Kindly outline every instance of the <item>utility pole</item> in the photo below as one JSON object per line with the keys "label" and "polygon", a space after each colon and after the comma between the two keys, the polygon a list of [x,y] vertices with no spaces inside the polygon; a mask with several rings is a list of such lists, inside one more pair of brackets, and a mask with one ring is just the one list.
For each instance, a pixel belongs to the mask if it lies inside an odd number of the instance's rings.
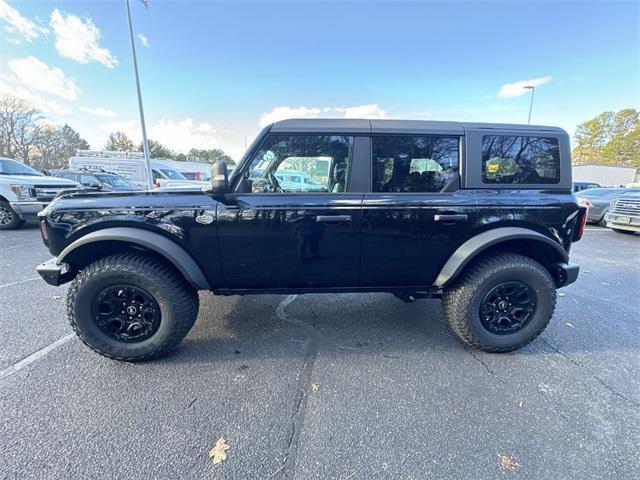
{"label": "utility pole", "polygon": [[535,90],[535,86],[524,86],[523,88],[531,90],[530,104],[528,118],[528,124],[531,124],[532,109],[533,103],[534,94]]}
{"label": "utility pole", "polygon": [[[147,174],[147,186],[150,191],[154,186],[153,182],[148,143],[143,107],[140,84],[137,61],[135,42],[133,31],[129,0],[125,0],[129,31],[133,63],[135,75],[138,102],[142,135],[143,152]],[[142,0],[142,3],[147,7],[147,1]]]}

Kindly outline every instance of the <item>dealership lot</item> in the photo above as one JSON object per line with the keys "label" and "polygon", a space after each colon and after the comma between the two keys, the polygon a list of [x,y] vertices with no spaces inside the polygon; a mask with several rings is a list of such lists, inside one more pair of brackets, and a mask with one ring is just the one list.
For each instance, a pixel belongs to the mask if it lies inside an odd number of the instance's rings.
{"label": "dealership lot", "polygon": [[[317,478],[321,479],[426,478],[640,478],[640,236],[623,235],[589,226],[582,241],[573,246],[572,259],[583,268],[578,282],[561,291],[554,320],[540,338],[520,351],[500,356],[463,348],[445,329],[438,300],[424,300],[408,305],[387,294],[221,297],[202,292],[200,316],[193,330],[175,353],[164,359],[136,365],[107,360],[90,351],[72,334],[65,318],[65,287],[52,288],[36,277],[34,266],[49,257],[34,226],[0,234],[0,478]],[[207,453],[222,435],[230,447],[224,463],[214,466]]]}

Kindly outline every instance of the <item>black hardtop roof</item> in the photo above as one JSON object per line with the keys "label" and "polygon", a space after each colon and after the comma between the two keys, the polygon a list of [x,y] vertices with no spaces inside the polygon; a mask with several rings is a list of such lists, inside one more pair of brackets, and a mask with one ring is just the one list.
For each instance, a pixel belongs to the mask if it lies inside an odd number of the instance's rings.
{"label": "black hardtop roof", "polygon": [[463,135],[465,130],[474,129],[502,130],[543,131],[565,134],[564,130],[558,127],[533,125],[484,123],[419,120],[357,119],[305,118],[301,119],[289,119],[276,122],[271,125],[271,131],[275,133],[280,132],[323,132],[374,133],[435,133]]}

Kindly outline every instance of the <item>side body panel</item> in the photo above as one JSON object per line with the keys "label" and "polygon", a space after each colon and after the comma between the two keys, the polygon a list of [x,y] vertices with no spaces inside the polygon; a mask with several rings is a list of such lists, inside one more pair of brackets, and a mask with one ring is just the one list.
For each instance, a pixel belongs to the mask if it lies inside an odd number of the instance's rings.
{"label": "side body panel", "polygon": [[195,191],[182,191],[120,194],[114,193],[77,194],[58,198],[41,216],[41,220],[47,223],[48,240],[46,242],[52,254],[59,255],[64,248],[76,240],[90,233],[109,228],[124,227],[154,232],[176,243],[188,253],[204,273],[212,287],[223,283],[219,260],[215,216],[217,201],[197,190]]}
{"label": "side body panel", "polygon": [[[478,211],[475,207],[476,201],[474,191],[460,190],[452,194],[410,193],[369,193],[365,195],[363,205],[362,254],[362,284],[368,286],[431,286],[448,257],[465,241],[472,236],[477,228]],[[448,222],[435,221],[436,215],[452,215],[450,214],[466,215],[468,219]]]}
{"label": "side body panel", "polygon": [[222,267],[227,288],[246,289],[343,287],[354,287],[358,286],[362,194],[229,194],[229,202],[218,206],[218,230]]}

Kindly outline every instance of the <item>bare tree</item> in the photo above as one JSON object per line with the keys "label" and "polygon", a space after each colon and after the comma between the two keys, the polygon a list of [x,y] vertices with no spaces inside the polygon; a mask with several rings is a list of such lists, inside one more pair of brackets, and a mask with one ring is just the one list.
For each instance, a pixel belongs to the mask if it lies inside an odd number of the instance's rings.
{"label": "bare tree", "polygon": [[21,160],[29,165],[30,157],[34,140],[39,133],[38,121],[42,119],[40,112],[32,107],[28,103],[13,97],[4,96],[0,98],[0,154],[7,157]]}

